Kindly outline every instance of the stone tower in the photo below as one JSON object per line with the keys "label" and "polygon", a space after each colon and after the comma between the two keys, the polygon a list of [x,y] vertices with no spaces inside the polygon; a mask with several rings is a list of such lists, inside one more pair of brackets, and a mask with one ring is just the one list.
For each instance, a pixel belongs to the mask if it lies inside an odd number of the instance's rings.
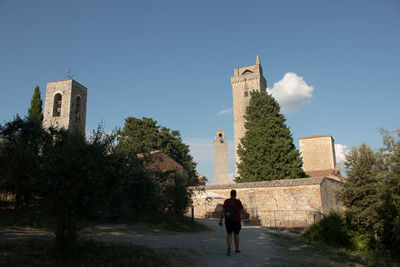
{"label": "stone tower", "polygon": [[68,80],[56,81],[47,83],[46,92],[43,124],[44,128],[54,127],[59,128],[64,128],[69,130],[74,129],[79,131],[85,134],[86,120],[87,92],[87,88],[72,79],[66,79]]}
{"label": "stone tower", "polygon": [[308,137],[300,138],[299,142],[300,146],[301,155],[303,159],[303,170],[308,174],[312,176],[317,174],[338,173],[339,169],[336,164],[336,160],[334,143],[334,139],[329,135],[315,135]]}
{"label": "stone tower", "polygon": [[229,184],[228,160],[228,147],[224,132],[220,129],[216,132],[214,143],[214,184]]}
{"label": "stone tower", "polygon": [[259,56],[257,56],[256,64],[251,66],[236,68],[234,70],[234,74],[231,78],[233,101],[234,129],[235,162],[236,176],[238,176],[237,164],[240,160],[237,153],[237,147],[245,133],[244,125],[245,121],[244,117],[250,98],[250,91],[266,91],[267,84],[265,79],[263,76],[262,69]]}

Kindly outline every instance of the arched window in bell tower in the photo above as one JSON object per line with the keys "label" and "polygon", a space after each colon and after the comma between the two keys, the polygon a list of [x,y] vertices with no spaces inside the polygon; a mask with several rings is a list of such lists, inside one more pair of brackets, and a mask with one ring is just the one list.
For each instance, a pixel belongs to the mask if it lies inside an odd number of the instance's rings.
{"label": "arched window in bell tower", "polygon": [[75,119],[76,121],[80,121],[81,111],[81,98],[79,95],[76,100],[75,116]]}
{"label": "arched window in bell tower", "polygon": [[59,93],[58,93],[54,96],[53,111],[53,117],[57,117],[61,115],[62,99],[62,95]]}

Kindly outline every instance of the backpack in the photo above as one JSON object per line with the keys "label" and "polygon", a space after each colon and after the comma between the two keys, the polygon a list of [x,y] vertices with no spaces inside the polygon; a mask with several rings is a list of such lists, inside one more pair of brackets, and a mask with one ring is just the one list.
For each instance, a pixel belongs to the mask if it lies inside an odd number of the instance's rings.
{"label": "backpack", "polygon": [[231,220],[235,220],[237,217],[237,212],[235,208],[235,199],[228,199],[228,201],[225,212],[225,218]]}

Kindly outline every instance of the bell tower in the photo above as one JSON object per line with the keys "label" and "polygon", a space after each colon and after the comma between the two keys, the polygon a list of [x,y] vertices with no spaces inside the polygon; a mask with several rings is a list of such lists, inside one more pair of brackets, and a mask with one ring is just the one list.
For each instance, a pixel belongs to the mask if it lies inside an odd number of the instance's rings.
{"label": "bell tower", "polygon": [[244,125],[245,121],[244,116],[246,112],[246,107],[248,106],[250,98],[250,91],[266,91],[267,85],[266,81],[263,75],[262,69],[259,56],[257,56],[256,63],[255,65],[247,66],[246,67],[234,68],[234,76],[231,77],[232,92],[233,98],[234,131],[235,162],[236,176],[238,176],[237,164],[240,162],[237,152],[237,147],[245,133]]}
{"label": "bell tower", "polygon": [[216,133],[214,143],[214,184],[229,184],[228,160],[228,147],[224,132],[220,128]]}
{"label": "bell tower", "polygon": [[86,120],[87,94],[87,88],[79,83],[72,79],[68,79],[66,80],[56,81],[47,83],[45,100],[43,124],[44,128],[54,127],[57,128],[62,128],[70,130],[74,129],[79,131],[83,134],[85,134]]}

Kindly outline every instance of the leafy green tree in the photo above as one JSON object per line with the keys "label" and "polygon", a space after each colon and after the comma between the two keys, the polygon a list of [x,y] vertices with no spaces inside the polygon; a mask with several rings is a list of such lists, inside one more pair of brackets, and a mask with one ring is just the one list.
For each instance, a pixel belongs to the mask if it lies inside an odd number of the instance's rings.
{"label": "leafy green tree", "polygon": [[14,207],[17,212],[24,208],[29,207],[38,188],[38,178],[40,175],[41,162],[39,154],[39,150],[45,135],[40,123],[36,121],[26,118],[22,119],[17,115],[15,119],[0,126],[0,137],[1,141],[0,150],[0,191],[10,193],[15,196]]}
{"label": "leafy green tree", "polygon": [[347,175],[347,179],[343,186],[343,189],[339,195],[346,209],[345,214],[351,229],[356,232],[366,234],[368,234],[372,239],[383,223],[382,222],[378,222],[380,201],[379,201],[383,191],[383,184],[381,178],[382,173],[378,164],[380,157],[379,153],[375,152],[367,145],[363,143],[359,148],[352,148],[352,150],[346,154],[346,159],[344,163]]}
{"label": "leafy green tree", "polygon": [[40,91],[39,86],[36,86],[34,90],[34,93],[32,97],[31,104],[31,105],[28,111],[28,118],[30,119],[41,123],[43,119],[42,108],[42,103]]}
{"label": "leafy green tree", "polygon": [[165,153],[178,163],[182,165],[188,177],[187,185],[195,185],[199,183],[195,170],[196,164],[190,154],[190,150],[188,145],[184,144],[179,131],[159,126],[156,121],[150,118],[144,118],[140,119],[133,117],[128,117],[125,121],[123,129],[119,131],[118,146],[118,150],[128,155],[134,156],[138,154],[145,154],[155,150],[159,150]]}
{"label": "leafy green tree", "polygon": [[237,151],[241,161],[239,162],[238,167],[239,176],[235,178],[235,182],[247,182],[297,178],[306,177],[302,169],[302,159],[293,142],[293,139],[289,129],[286,125],[284,116],[280,112],[280,106],[272,96],[265,92],[259,92],[255,91],[251,93],[251,98],[244,117],[246,118],[245,126],[246,132],[239,145]]}
{"label": "leafy green tree", "polygon": [[41,204],[42,208],[56,220],[56,248],[62,251],[76,242],[78,230],[82,227],[84,222],[96,215],[103,215],[104,210],[108,208],[114,191],[116,187],[119,171],[119,164],[113,153],[110,153],[113,140],[112,136],[105,134],[101,129],[94,133],[88,141],[80,133],[62,130],[49,129],[49,137],[43,146],[42,155],[43,168],[40,194]]}
{"label": "leafy green tree", "polygon": [[400,156],[400,142],[386,131],[383,131],[384,141],[385,147],[378,152],[374,152],[369,146],[363,144],[358,148],[353,148],[346,156],[345,166],[348,179],[347,179],[339,196],[346,208],[345,212],[346,218],[350,228],[353,232],[355,237],[359,236],[362,237],[371,249],[374,243],[377,248],[381,248],[388,249],[392,251],[400,252],[400,230],[399,226],[400,212],[400,177],[399,172]]}
{"label": "leafy green tree", "polygon": [[385,174],[384,176],[385,188],[380,214],[385,220],[385,222],[382,233],[382,240],[386,248],[389,248],[396,255],[400,255],[400,127],[392,134],[386,130],[382,129],[381,132],[383,136],[383,140],[384,146],[381,151],[382,155]]}
{"label": "leafy green tree", "polygon": [[174,175],[173,180],[166,184],[165,189],[165,197],[167,201],[167,210],[170,215],[177,216],[183,216],[186,211],[191,203],[191,197],[190,199],[191,194],[190,190],[187,186],[184,177],[178,175]]}

